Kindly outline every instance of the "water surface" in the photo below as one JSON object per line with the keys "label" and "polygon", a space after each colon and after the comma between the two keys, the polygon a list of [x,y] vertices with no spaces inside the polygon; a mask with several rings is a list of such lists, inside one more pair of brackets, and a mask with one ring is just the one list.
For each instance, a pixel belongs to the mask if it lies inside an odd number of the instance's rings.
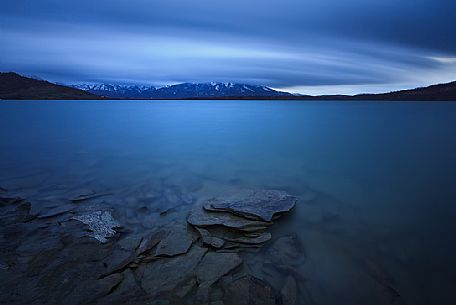
{"label": "water surface", "polygon": [[[456,104],[440,102],[338,102],[263,101],[0,101],[0,186],[30,200],[38,208],[52,190],[59,189],[72,190],[89,189],[114,193],[121,199],[115,206],[127,220],[138,211],[122,210],[123,203],[127,202],[129,207],[140,207],[145,204],[154,205],[148,196],[151,188],[163,185],[185,189],[198,199],[214,196],[227,190],[268,188],[284,190],[298,197],[299,201],[293,213],[277,222],[272,229],[273,238],[293,233],[297,234],[305,247],[306,263],[301,272],[314,304],[441,304],[456,304],[456,297],[453,289],[456,282],[456,223],[455,187],[456,177]],[[388,299],[395,293],[400,293],[400,301]],[[131,221],[137,231],[145,225]],[[148,221],[160,221],[150,213]],[[253,257],[245,263],[255,266]]]}

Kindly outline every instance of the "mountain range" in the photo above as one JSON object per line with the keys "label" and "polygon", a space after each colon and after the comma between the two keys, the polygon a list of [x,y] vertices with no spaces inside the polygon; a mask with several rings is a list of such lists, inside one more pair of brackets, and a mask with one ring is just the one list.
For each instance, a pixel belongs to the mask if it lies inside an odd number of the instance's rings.
{"label": "mountain range", "polygon": [[115,99],[220,99],[228,100],[232,99],[255,100],[265,99],[288,100],[386,100],[409,101],[456,101],[456,82],[434,85],[428,87],[404,90],[380,94],[337,95],[312,96],[308,95],[296,95],[286,92],[275,90],[265,86],[231,83],[186,83],[161,87],[132,85],[106,84],[81,84],[68,86],[51,83],[47,81],[25,77],[13,72],[0,73],[0,99],[72,99],[76,100]]}
{"label": "mountain range", "polygon": [[236,96],[251,97],[279,97],[292,96],[291,93],[274,90],[268,87],[262,86],[231,83],[226,83],[213,82],[209,83],[185,83],[160,87],[131,85],[101,84],[94,85],[88,84],[71,85],[71,87],[85,91],[97,95],[112,98],[156,99],[176,99],[199,98],[223,98]]}

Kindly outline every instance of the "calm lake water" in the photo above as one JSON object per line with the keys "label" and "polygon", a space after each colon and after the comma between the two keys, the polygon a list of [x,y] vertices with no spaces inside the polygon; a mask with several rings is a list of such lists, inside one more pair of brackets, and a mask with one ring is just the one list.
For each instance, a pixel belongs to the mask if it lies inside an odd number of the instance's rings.
{"label": "calm lake water", "polygon": [[[38,208],[55,189],[69,191],[81,189],[111,192],[133,205],[147,202],[148,188],[159,184],[178,186],[190,191],[198,199],[237,189],[280,189],[298,197],[299,201],[292,213],[275,224],[271,231],[274,238],[292,233],[296,233],[305,248],[306,262],[301,271],[314,304],[456,304],[456,128],[456,103],[432,102],[312,102],[287,101],[0,101],[0,186],[31,201]],[[131,211],[123,211],[127,223]]]}

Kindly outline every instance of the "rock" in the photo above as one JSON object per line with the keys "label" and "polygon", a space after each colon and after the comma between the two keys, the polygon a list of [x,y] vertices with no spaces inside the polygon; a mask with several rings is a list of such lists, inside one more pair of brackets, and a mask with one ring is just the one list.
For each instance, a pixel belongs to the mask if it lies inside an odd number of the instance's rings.
{"label": "rock", "polygon": [[266,222],[246,219],[242,217],[234,215],[230,213],[218,212],[212,212],[204,210],[201,205],[195,205],[188,217],[187,221],[191,224],[198,227],[205,227],[218,225],[230,228],[243,229],[250,227],[266,227],[271,224]]}
{"label": "rock", "polygon": [[292,276],[288,276],[285,281],[285,283],[281,290],[281,293],[282,305],[296,305],[297,297],[297,288],[296,281]]}
{"label": "rock", "polygon": [[0,270],[7,270],[9,269],[9,265],[4,261],[1,259],[0,260]]}
{"label": "rock", "polygon": [[36,217],[41,218],[47,218],[57,216],[71,211],[75,209],[75,206],[68,204],[63,204],[56,207],[50,209],[44,212],[42,212]]}
{"label": "rock", "polygon": [[204,257],[198,266],[196,270],[197,280],[200,285],[205,285],[210,286],[222,277],[241,264],[242,260],[237,253],[226,253],[208,252]]}
{"label": "rock", "polygon": [[228,305],[275,305],[276,303],[274,292],[271,286],[266,282],[249,275],[247,275],[233,282],[229,285],[224,297],[224,303]]}
{"label": "rock", "polygon": [[116,231],[112,229],[121,226],[112,216],[109,211],[94,211],[89,213],[73,217],[72,219],[74,219],[88,225],[90,230],[93,231],[93,237],[102,243],[106,243],[108,238],[114,236],[116,233]]}
{"label": "rock", "polygon": [[105,277],[111,274],[122,270],[133,261],[134,261],[136,257],[136,252],[129,250],[125,250],[121,248],[116,248],[110,255],[103,259],[102,264],[105,270],[100,276],[100,278]]}
{"label": "rock", "polygon": [[273,217],[276,213],[287,212],[293,208],[296,202],[296,198],[283,191],[273,190],[261,190],[259,191],[253,191],[245,196],[236,196],[233,198],[215,198],[207,201],[207,202],[204,206],[205,209],[211,211],[224,211],[229,212],[251,219],[256,219],[268,222],[272,221]]}
{"label": "rock", "polygon": [[97,193],[93,192],[93,193],[79,195],[75,197],[70,199],[73,202],[79,202],[83,201],[100,197],[104,196],[111,195],[110,193]]}
{"label": "rock", "polygon": [[155,252],[155,256],[173,256],[186,253],[191,246],[193,242],[193,237],[192,233],[188,231],[186,227],[175,227],[169,234],[160,241]]}
{"label": "rock", "polygon": [[223,239],[216,237],[212,236],[208,230],[201,228],[196,227],[196,229],[200,235],[203,243],[204,245],[208,245],[214,248],[218,249],[222,247],[224,247],[223,246],[225,242]]}
{"label": "rock", "polygon": [[143,238],[137,250],[137,254],[142,254],[150,250],[154,247],[164,238],[169,234],[169,232],[164,230],[161,230],[150,234]]}
{"label": "rock", "polygon": [[291,266],[301,264],[304,259],[305,259],[302,247],[298,238],[295,234],[281,237],[275,241],[271,247],[266,251],[267,258],[274,265],[287,265]]}
{"label": "rock", "polygon": [[114,274],[100,280],[96,280],[84,282],[77,286],[70,294],[65,297],[65,304],[72,305],[77,305],[90,304],[102,297],[109,294],[112,288],[120,283],[123,277],[119,274]]}
{"label": "rock", "polygon": [[143,298],[147,295],[138,284],[132,270],[127,268],[125,271],[121,273],[123,279],[121,283],[117,286],[113,288],[109,294],[99,300],[94,304],[99,305],[112,305],[141,304],[146,304],[146,302],[135,302],[129,303],[133,300]]}
{"label": "rock", "polygon": [[141,284],[144,290],[153,297],[164,296],[170,297],[175,296],[180,297],[191,290],[196,283],[196,276],[195,269],[207,251],[207,249],[196,246],[193,246],[188,253],[184,255],[161,259],[145,266],[144,272],[142,277]]}
{"label": "rock", "polygon": [[233,242],[241,243],[246,244],[260,244],[270,240],[272,236],[269,232],[263,232],[261,233],[257,233],[256,236],[251,236],[253,237],[247,236],[243,236],[236,238],[228,238],[230,237],[225,238],[225,240]]}
{"label": "rock", "polygon": [[206,303],[209,298],[209,289],[212,285],[214,283],[227,273],[234,269],[242,263],[242,259],[235,253],[226,253],[208,252],[204,257],[201,262],[196,269],[197,281],[199,284],[197,294],[197,298],[200,303]]}

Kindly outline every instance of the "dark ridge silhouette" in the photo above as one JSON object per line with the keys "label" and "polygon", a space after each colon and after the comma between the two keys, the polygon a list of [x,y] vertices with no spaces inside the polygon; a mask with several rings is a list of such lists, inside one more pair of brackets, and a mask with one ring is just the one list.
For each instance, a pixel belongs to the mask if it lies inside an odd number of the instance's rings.
{"label": "dark ridge silhouette", "polygon": [[92,94],[84,91],[72,88],[66,86],[58,85],[46,81],[25,77],[13,72],[8,72],[6,73],[0,73],[0,99],[14,99],[21,100],[25,99],[36,100],[69,100],[73,99],[78,100],[88,100],[101,99],[101,97]]}

